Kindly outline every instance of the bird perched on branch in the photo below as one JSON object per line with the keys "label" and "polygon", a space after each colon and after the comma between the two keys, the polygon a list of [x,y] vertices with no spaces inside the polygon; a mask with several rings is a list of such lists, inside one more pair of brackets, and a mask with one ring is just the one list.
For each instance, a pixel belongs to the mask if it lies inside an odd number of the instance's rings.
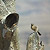
{"label": "bird perched on branch", "polygon": [[38,32],[38,33],[41,37],[41,33],[38,31],[38,27],[33,24],[31,24],[31,29],[36,32]]}

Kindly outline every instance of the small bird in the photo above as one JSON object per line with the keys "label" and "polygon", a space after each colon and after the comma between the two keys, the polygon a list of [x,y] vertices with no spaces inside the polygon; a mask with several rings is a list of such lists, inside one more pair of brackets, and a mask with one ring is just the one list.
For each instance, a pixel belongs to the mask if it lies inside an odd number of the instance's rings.
{"label": "small bird", "polygon": [[36,32],[38,32],[38,33],[41,37],[41,34],[38,30],[38,26],[37,28],[34,24],[31,24],[31,29]]}

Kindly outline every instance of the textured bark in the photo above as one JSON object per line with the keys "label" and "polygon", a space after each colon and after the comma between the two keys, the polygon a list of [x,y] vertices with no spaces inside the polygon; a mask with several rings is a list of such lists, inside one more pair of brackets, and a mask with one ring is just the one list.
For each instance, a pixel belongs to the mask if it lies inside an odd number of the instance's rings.
{"label": "textured bark", "polygon": [[16,12],[16,10],[15,3],[16,5],[15,1],[17,0],[3,0],[4,4],[5,2],[6,7],[8,10],[9,11],[12,13]]}
{"label": "textured bark", "polygon": [[39,49],[39,37],[36,32],[35,32],[31,34],[28,39],[27,45],[27,49],[25,50],[34,50]]}
{"label": "textured bark", "polygon": [[17,0],[0,0],[0,19],[5,19],[6,17],[7,16],[12,13],[16,13],[16,10],[15,3],[16,5],[15,1]]}
{"label": "textured bark", "polygon": [[26,48],[27,46],[26,50],[44,50],[44,45],[41,46],[39,41],[39,37],[37,32],[32,32],[34,33],[31,33],[29,37],[27,43],[27,45]]}
{"label": "textured bark", "polygon": [[7,32],[5,29],[6,33],[5,34],[5,31],[3,35],[3,30],[4,28],[2,24],[0,22],[0,27],[1,25],[0,30],[0,50],[19,50],[20,49],[19,44],[19,40],[18,35],[19,37],[18,32],[18,28],[16,26],[16,30],[13,32],[13,36],[12,33],[12,32],[7,30]]}
{"label": "textured bark", "polygon": [[0,1],[0,19],[3,19],[7,14],[8,16],[9,12],[6,7],[3,1],[1,0]]}
{"label": "textured bark", "polygon": [[[8,31],[5,29],[5,31],[3,35],[4,24],[2,24],[2,21],[4,23],[4,21],[5,21],[6,17],[10,14],[12,13],[16,13],[16,9],[15,9],[15,2],[16,0],[0,0],[0,20],[1,20],[1,23],[0,23],[0,50],[19,50],[20,48],[19,48],[18,32],[17,32],[18,31],[16,26],[16,30],[14,31],[13,36],[11,37],[12,32]],[[5,32],[7,32],[5,33]],[[1,19],[2,19],[2,20]]]}

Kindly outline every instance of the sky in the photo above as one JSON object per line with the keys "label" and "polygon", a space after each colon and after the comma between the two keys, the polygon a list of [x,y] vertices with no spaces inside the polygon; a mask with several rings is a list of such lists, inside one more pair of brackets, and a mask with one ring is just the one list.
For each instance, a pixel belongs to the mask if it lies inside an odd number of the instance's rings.
{"label": "sky", "polygon": [[41,31],[42,36],[40,36],[40,40],[42,40],[45,46],[45,50],[50,50],[50,0],[16,0],[16,11],[19,15],[19,21],[18,25],[19,29],[19,34],[20,46],[21,50],[26,50],[26,46],[29,35],[33,32],[31,29],[31,23],[36,25],[37,26],[38,26],[40,33]]}

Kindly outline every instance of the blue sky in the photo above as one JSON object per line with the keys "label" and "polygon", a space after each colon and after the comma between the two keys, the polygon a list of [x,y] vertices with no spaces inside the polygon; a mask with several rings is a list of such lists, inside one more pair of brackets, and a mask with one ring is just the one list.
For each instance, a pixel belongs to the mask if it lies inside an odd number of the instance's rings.
{"label": "blue sky", "polygon": [[41,35],[40,40],[42,40],[43,41],[45,46],[45,50],[49,49],[48,50],[50,49],[50,0],[16,0],[16,11],[19,15],[20,19],[19,20],[19,25],[18,23],[19,27],[19,31],[20,39],[20,43],[21,47],[20,45],[21,49],[22,50],[26,50],[26,47],[27,39],[29,35],[29,34],[33,32],[30,27],[31,23],[32,23],[38,26],[39,28],[40,33],[41,31],[42,37]]}

